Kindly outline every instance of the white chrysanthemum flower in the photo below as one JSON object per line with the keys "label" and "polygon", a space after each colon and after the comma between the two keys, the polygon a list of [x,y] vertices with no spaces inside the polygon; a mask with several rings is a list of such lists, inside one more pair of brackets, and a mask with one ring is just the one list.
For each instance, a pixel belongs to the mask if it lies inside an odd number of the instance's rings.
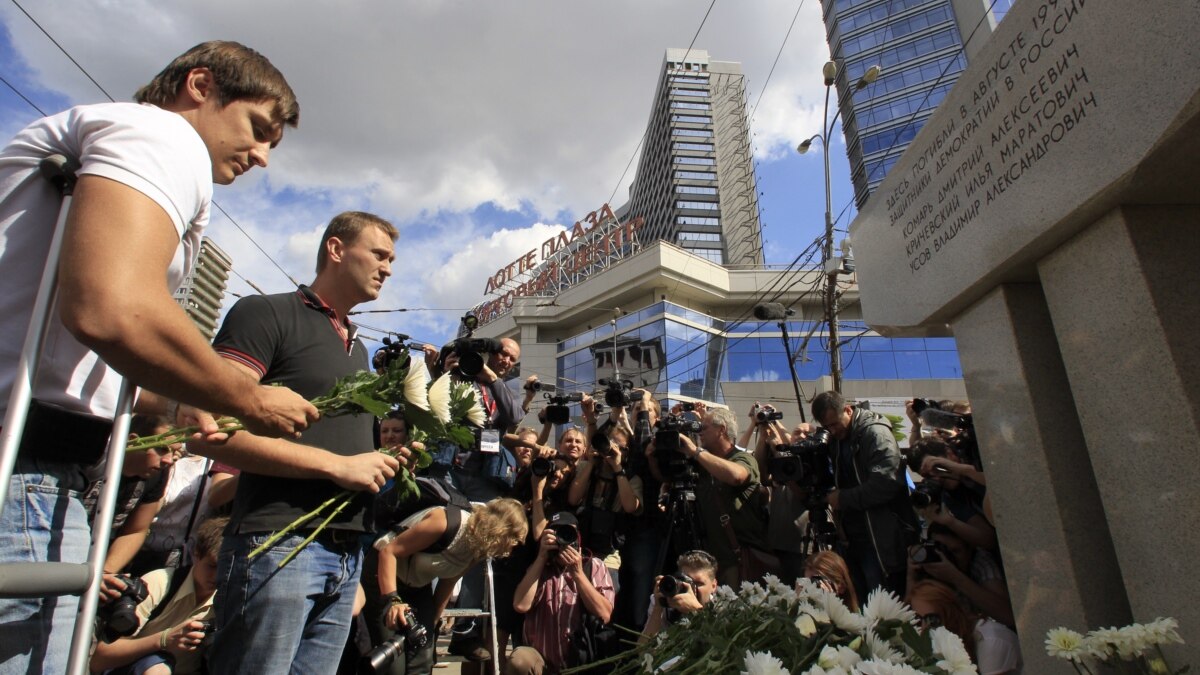
{"label": "white chrysanthemum flower", "polygon": [[1060,627],[1049,630],[1045,643],[1047,653],[1053,657],[1065,659],[1077,662],[1081,662],[1088,654],[1085,644],[1085,639],[1082,634],[1064,627]]}
{"label": "white chrysanthemum flower", "polygon": [[648,673],[653,673],[653,658],[652,654],[648,653],[643,653],[641,663],[643,672]]}
{"label": "white chrysanthemum flower", "polygon": [[714,599],[715,599],[725,602],[731,602],[737,600],[737,595],[735,591],[727,585],[723,585],[718,587],[714,594]]}
{"label": "white chrysanthemum flower", "polygon": [[893,664],[886,661],[882,661],[874,660],[862,661],[856,666],[854,672],[857,675],[924,675],[921,672],[905,664]]}
{"label": "white chrysanthemum flower", "polygon": [[815,664],[803,675],[850,675],[849,671],[847,671],[839,666],[829,669],[822,668],[820,665]]}
{"label": "white chrysanthemum flower", "polygon": [[827,590],[822,589],[818,597],[818,605],[824,608],[830,618],[832,623],[840,629],[849,632],[860,634],[864,631],[867,625],[865,618],[861,615],[850,610],[837,595]]}
{"label": "white chrysanthemum flower", "polygon": [[866,630],[864,634],[869,654],[873,659],[885,661],[892,663],[903,663],[906,657],[898,651],[886,640],[882,638],[872,630]]}
{"label": "white chrysanthemum flower", "polygon": [[433,382],[428,391],[428,403],[430,412],[443,424],[449,423],[450,419],[451,385],[449,373],[443,375]]}
{"label": "white chrysanthemum flower", "polygon": [[845,646],[825,646],[820,654],[817,663],[828,670],[839,669],[849,671],[862,660],[859,654],[853,650]]}
{"label": "white chrysanthemum flower", "polygon": [[1163,618],[1159,617],[1144,626],[1148,632],[1150,641],[1155,645],[1176,644],[1185,644],[1178,632],[1178,622],[1173,618]]}
{"label": "white chrysanthemum flower", "polygon": [[929,632],[934,652],[943,658],[936,663],[938,667],[946,671],[948,675],[977,675],[977,670],[959,637],[945,628],[940,626],[934,628]]}
{"label": "white chrysanthemum flower", "polygon": [[896,620],[909,624],[915,620],[915,613],[893,593],[881,588],[879,588],[871,592],[863,609],[863,615],[868,625],[873,626],[880,622]]}
{"label": "white chrysanthemum flower", "polygon": [[822,589],[815,584],[811,579],[804,577],[799,577],[796,582],[795,589],[799,597],[804,600],[815,600]]}
{"label": "white chrysanthemum flower", "polygon": [[404,399],[406,403],[426,411],[430,409],[428,398],[427,384],[429,377],[428,370],[423,359],[412,359],[410,363],[404,381]]}
{"label": "white chrysanthemum flower", "polygon": [[1090,651],[1101,659],[1107,659],[1118,655],[1123,657],[1132,650],[1128,643],[1130,636],[1122,629],[1114,627],[1095,629],[1089,632],[1088,637]]}
{"label": "white chrysanthemum flower", "polygon": [[782,661],[772,655],[768,652],[753,652],[747,651],[745,656],[744,663],[745,670],[742,671],[742,675],[789,675],[789,671],[784,667]]}
{"label": "white chrysanthemum flower", "polygon": [[466,414],[466,419],[470,424],[481,428],[486,422],[487,418],[478,395],[473,387],[466,385],[464,387],[464,395],[469,397],[471,404]]}
{"label": "white chrysanthemum flower", "polygon": [[827,624],[831,623],[831,619],[825,610],[806,601],[799,601],[797,608],[798,612],[810,615],[818,624]]}
{"label": "white chrysanthemum flower", "polygon": [[815,621],[811,615],[801,612],[795,620],[795,626],[802,636],[806,638],[810,637],[816,633],[817,627]]}

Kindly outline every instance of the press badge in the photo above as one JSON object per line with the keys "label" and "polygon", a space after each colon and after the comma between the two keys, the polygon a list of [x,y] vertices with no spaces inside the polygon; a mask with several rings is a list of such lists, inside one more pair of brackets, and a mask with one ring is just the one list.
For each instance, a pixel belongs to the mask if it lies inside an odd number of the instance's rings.
{"label": "press badge", "polygon": [[500,435],[498,430],[492,429],[486,429],[481,431],[480,444],[480,451],[484,453],[497,454],[500,452]]}

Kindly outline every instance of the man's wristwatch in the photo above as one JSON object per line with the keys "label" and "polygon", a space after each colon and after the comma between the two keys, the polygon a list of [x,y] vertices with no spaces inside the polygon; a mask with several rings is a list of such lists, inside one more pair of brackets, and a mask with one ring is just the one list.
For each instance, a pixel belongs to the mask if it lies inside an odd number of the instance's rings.
{"label": "man's wristwatch", "polygon": [[696,452],[693,454],[691,459],[696,460],[706,450],[702,447],[697,445],[696,448]]}
{"label": "man's wristwatch", "polygon": [[617,470],[614,474],[614,477],[627,477],[627,475],[626,470],[622,467],[622,468]]}

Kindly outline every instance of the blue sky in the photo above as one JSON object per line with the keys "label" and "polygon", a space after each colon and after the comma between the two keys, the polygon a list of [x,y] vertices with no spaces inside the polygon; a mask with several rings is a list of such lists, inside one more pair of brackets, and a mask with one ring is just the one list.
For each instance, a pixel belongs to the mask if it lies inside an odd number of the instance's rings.
{"label": "blue sky", "polygon": [[[257,170],[216,192],[216,200],[292,277],[309,282],[319,234],[331,216],[346,209],[369,210],[393,221],[401,230],[397,271],[379,300],[361,309],[432,308],[438,311],[369,315],[363,323],[437,342],[451,336],[462,310],[482,300],[486,275],[605,202],[615,190],[614,208],[624,202],[632,174],[621,176],[646,125],[659,67],[667,47],[687,47],[709,4],[682,0],[560,3],[548,0],[493,4],[422,0],[313,5],[300,12],[281,0],[159,3],[143,0],[113,4],[67,0],[25,7],[117,100],[125,100],[174,56],[197,42],[218,37],[241,41],[265,53],[288,76],[302,104],[301,128],[286,135],[267,171]],[[752,126],[768,263],[787,264],[823,230],[823,170],[819,148],[801,157],[795,143],[819,131],[823,94],[820,67],[828,57],[818,1],[739,3],[720,0],[694,42],[717,60],[740,61],[747,76],[749,108],[761,97]],[[13,5],[0,6],[0,75],[47,112],[104,100],[104,95]],[[270,293],[286,290],[291,284],[226,218],[215,213],[209,233],[233,257],[236,271]],[[0,132],[6,139],[39,114],[0,83]],[[835,215],[852,200],[844,143],[837,131],[831,156]],[[228,289],[236,294],[254,292],[235,276]],[[837,225],[844,230],[854,212],[852,207]],[[797,22],[780,53],[792,16]],[[768,83],[767,75],[778,52],[780,59]]]}

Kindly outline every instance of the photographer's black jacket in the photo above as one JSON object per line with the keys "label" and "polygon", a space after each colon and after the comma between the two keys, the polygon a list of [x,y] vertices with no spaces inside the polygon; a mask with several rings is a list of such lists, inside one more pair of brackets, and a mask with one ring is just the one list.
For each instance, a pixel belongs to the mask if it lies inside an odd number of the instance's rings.
{"label": "photographer's black jacket", "polygon": [[871,542],[883,569],[892,572],[905,568],[906,543],[917,531],[916,517],[909,500],[903,460],[889,421],[877,413],[855,408],[848,437],[845,441],[831,440],[830,446],[833,457],[838,498],[843,528],[849,539]]}

